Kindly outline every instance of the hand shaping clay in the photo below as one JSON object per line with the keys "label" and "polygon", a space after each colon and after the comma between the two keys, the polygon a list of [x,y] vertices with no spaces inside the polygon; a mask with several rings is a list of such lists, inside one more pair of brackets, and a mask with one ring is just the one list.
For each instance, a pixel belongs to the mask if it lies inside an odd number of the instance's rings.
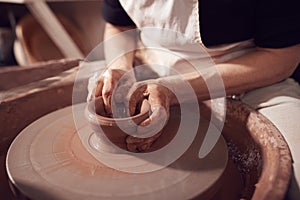
{"label": "hand shaping clay", "polygon": [[127,150],[126,141],[127,133],[131,133],[134,134],[139,123],[149,117],[150,111],[150,105],[146,99],[141,103],[140,109],[137,109],[136,115],[131,117],[119,118],[113,118],[106,115],[103,102],[102,97],[99,97],[94,100],[89,102],[86,108],[85,113],[87,119],[91,127],[104,145],[101,146],[105,146],[107,151],[110,151],[110,144],[105,143],[106,137],[113,143],[122,149]]}

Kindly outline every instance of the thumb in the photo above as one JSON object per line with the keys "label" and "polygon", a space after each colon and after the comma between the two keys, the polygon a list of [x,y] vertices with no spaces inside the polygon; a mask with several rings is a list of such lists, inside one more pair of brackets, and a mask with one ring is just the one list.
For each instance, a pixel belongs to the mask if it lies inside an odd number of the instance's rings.
{"label": "thumb", "polygon": [[96,73],[88,79],[88,88],[87,86],[88,92],[87,101],[91,101],[95,96],[100,96],[101,94],[102,89],[103,85],[103,81],[101,79],[101,74],[102,73],[98,72]]}

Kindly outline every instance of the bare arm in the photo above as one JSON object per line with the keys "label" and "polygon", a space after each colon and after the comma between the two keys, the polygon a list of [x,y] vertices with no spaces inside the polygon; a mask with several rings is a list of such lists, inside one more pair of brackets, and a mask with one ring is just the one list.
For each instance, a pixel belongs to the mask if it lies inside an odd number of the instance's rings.
{"label": "bare arm", "polygon": [[[112,112],[111,104],[114,91],[121,77],[127,72],[133,69],[134,53],[136,45],[136,31],[133,26],[121,27],[123,26],[116,26],[106,22],[104,36],[104,51],[106,63],[108,68],[102,75],[98,81],[95,89],[94,95],[95,97],[102,96],[105,107],[107,114],[111,114]],[[129,87],[135,82],[134,73],[130,73],[131,75],[126,82],[122,83],[123,87]]]}
{"label": "bare arm", "polygon": [[[130,50],[134,50],[136,46],[136,32],[134,31],[135,27],[133,26],[116,26],[109,23],[106,23],[105,27],[104,36],[104,41],[106,41],[104,44],[104,48],[105,58],[107,62],[108,65],[112,64],[113,65],[109,67],[118,68],[118,69],[122,68],[127,69],[131,69],[133,65],[134,55],[134,51],[130,51]],[[119,58],[116,60],[114,59]]]}
{"label": "bare arm", "polygon": [[[238,94],[257,88],[269,85],[283,80],[291,76],[300,61],[300,45],[296,45],[290,47],[279,49],[256,48],[253,52],[248,53],[239,57],[220,64],[216,64],[215,72],[208,71],[204,73],[208,75],[207,77],[214,76],[217,71],[223,81],[225,89],[227,95]],[[184,75],[184,79],[190,83],[194,90],[199,100],[206,100],[210,98],[205,82],[205,78],[200,77],[198,73],[190,73]],[[179,88],[180,81],[174,77],[168,80],[168,78],[159,80],[168,83],[176,88],[177,84]],[[220,89],[223,89],[216,85],[214,92],[215,92],[214,96],[216,97],[221,95]],[[175,104],[177,103],[173,95],[171,98],[171,104]]]}

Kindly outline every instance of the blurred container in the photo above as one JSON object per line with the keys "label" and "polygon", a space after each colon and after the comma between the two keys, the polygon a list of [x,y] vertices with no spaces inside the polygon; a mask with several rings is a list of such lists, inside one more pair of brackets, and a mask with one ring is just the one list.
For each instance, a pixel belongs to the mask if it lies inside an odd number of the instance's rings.
{"label": "blurred container", "polygon": [[[64,57],[59,49],[50,38],[33,16],[28,14],[24,18],[20,20],[16,27],[16,35],[18,40],[15,42],[14,49],[15,56],[19,65],[24,65],[51,60],[63,59]],[[65,17],[61,15],[57,15],[57,17],[68,33],[82,52],[86,55],[88,54],[89,48],[82,34],[78,28],[69,20]]]}
{"label": "blurred container", "polygon": [[0,66],[4,66],[14,64],[13,50],[14,34],[11,28],[5,27],[0,27]]}

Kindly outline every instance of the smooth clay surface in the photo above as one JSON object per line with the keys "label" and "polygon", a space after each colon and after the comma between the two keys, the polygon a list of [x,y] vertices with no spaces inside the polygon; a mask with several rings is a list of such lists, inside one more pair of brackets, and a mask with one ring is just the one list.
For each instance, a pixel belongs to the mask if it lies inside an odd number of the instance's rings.
{"label": "smooth clay surface", "polygon": [[[222,180],[224,170],[227,164],[227,149],[224,139],[221,137],[219,141],[210,154],[203,159],[198,159],[198,151],[208,124],[206,120],[201,120],[200,127],[196,140],[184,155],[171,165],[160,170],[152,172],[140,174],[122,172],[109,168],[98,161],[96,155],[90,155],[83,146],[82,142],[78,136],[75,126],[71,108],[68,107],[47,115],[36,121],[21,132],[12,144],[9,150],[7,160],[7,170],[11,181],[23,194],[33,199],[136,199],[189,199],[193,198],[210,199],[220,187]],[[91,138],[94,132],[89,127],[87,121],[81,124],[86,131],[79,134],[86,134],[86,138]],[[174,109],[171,121],[180,118]],[[171,125],[165,128],[171,132],[177,127]],[[81,104],[74,110],[83,110],[85,105]]]}

